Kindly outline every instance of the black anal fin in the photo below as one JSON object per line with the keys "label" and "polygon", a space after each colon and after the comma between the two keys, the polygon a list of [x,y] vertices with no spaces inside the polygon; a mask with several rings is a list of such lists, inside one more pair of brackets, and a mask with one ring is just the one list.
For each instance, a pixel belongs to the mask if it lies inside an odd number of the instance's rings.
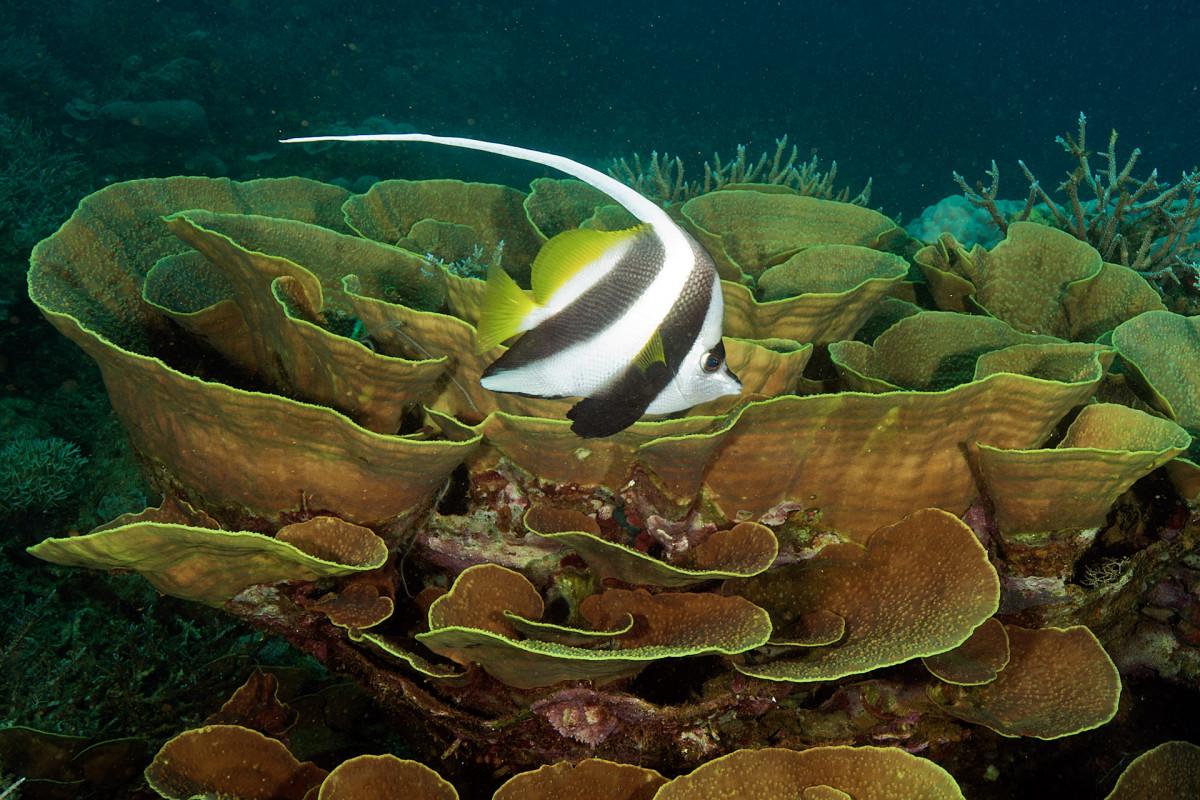
{"label": "black anal fin", "polygon": [[567,416],[572,422],[571,430],[580,437],[591,438],[611,436],[628,427],[642,417],[646,409],[671,381],[672,373],[662,361],[656,361],[644,368],[639,365],[632,365],[610,384],[592,396],[583,399],[568,411]]}

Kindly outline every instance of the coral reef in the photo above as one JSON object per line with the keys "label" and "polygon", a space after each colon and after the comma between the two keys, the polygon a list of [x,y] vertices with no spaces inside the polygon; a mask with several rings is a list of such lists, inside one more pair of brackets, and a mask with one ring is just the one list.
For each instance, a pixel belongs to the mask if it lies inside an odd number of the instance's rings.
{"label": "coral reef", "polygon": [[1122,164],[1116,153],[1117,131],[1111,131],[1100,169],[1094,170],[1090,161],[1095,154],[1087,149],[1086,116],[1080,113],[1076,135],[1066,134],[1055,139],[1077,164],[1058,188],[1068,198],[1064,204],[1055,201],[1023,162],[1018,162],[1029,183],[1029,194],[1022,209],[1006,215],[998,203],[999,171],[994,161],[987,173],[992,183],[970,186],[962,175],[953,174],[969,203],[985,210],[1000,231],[1006,232],[1011,222],[1027,220],[1036,211],[1058,227],[1094,247],[1104,259],[1135,269],[1147,278],[1160,284],[1171,281],[1195,290],[1200,238],[1194,235],[1200,220],[1200,170],[1185,171],[1176,183],[1162,183],[1155,168],[1144,180],[1132,176],[1142,151],[1136,147]]}
{"label": "coral reef", "polygon": [[653,151],[647,159],[635,153],[631,162],[623,157],[614,161],[608,169],[609,174],[633,187],[646,196],[654,198],[665,204],[678,204],[703,194],[744,184],[767,185],[785,187],[801,195],[835,200],[865,206],[870,202],[871,180],[852,198],[849,188],[836,188],[837,162],[832,160],[828,169],[823,169],[817,155],[813,154],[807,162],[799,161],[799,147],[794,145],[788,150],[787,135],[775,140],[774,153],[763,152],[755,162],[748,159],[746,146],[738,145],[733,158],[724,160],[717,154],[703,164],[703,180],[690,180],[685,179],[685,166],[681,158]]}
{"label": "coral reef", "polygon": [[[905,226],[909,234],[922,241],[935,241],[943,233],[949,233],[962,244],[968,247],[978,244],[988,248],[995,246],[1004,236],[1004,231],[998,228],[987,208],[972,204],[964,195],[950,195],[923,210],[921,214]],[[1024,205],[1020,201],[993,199],[997,210],[1006,220],[1020,212]]]}
{"label": "coral reef", "polygon": [[[676,800],[723,796],[775,798],[802,791],[805,797],[852,797],[875,800],[898,797],[962,800],[963,796],[950,774],[934,763],[894,747],[817,747],[802,752],[778,748],[736,751],[671,781],[653,769],[593,758],[574,763],[560,762],[511,776],[492,795],[493,800],[585,796],[602,800]],[[182,733],[165,744],[146,771],[148,783],[162,798],[181,800],[209,791],[235,797],[318,797],[324,800],[394,796],[399,792],[416,800],[458,800],[454,787],[425,765],[390,755],[354,757],[327,771],[309,761],[299,761],[280,740],[262,730],[261,706],[240,708],[247,724],[211,724]]]}
{"label": "coral reef", "polygon": [[0,450],[0,516],[31,510],[49,511],[69,498],[78,488],[81,470],[87,461],[76,445],[56,437],[42,438],[20,438],[9,441]]}
{"label": "coral reef", "polygon": [[[177,800],[203,795],[245,798],[317,798],[324,800],[403,797],[419,800],[459,800],[455,786],[421,763],[392,755],[362,755],[336,761],[326,770],[309,758],[317,754],[305,736],[313,709],[303,707],[274,673],[257,672],[202,726],[184,731],[163,744],[144,772],[149,788],[159,797]],[[932,761],[894,746],[817,746],[800,751],[776,747],[735,751],[671,779],[652,768],[597,758],[557,762],[514,774],[502,769],[495,793],[461,783],[468,795],[502,800],[583,797],[599,800],[689,800],[693,798],[742,797],[765,800],[792,796],[889,800],[896,797],[960,800],[965,796],[951,774]],[[1184,741],[1167,741],[1136,757],[1121,774],[1107,800],[1153,797],[1192,797],[1200,788],[1200,748]],[[119,770],[132,761],[128,747],[113,741],[81,750],[81,742],[54,742],[78,774],[102,757]],[[39,739],[35,732],[0,739],[0,749],[18,758]],[[30,780],[33,790],[46,789],[49,782],[39,774]],[[72,782],[77,787],[96,782],[97,770],[89,778]]]}
{"label": "coral reef", "polygon": [[[807,796],[961,796],[952,775],[966,753],[1008,737],[1065,740],[1111,723],[1122,700],[1122,677],[1112,659],[1140,636],[1139,608],[1158,602],[1163,675],[1194,655],[1192,586],[1179,570],[1200,536],[1183,503],[1194,501],[1191,320],[1168,312],[1147,279],[1066,232],[1022,220],[994,248],[965,247],[949,234],[926,246],[880,213],[776,183],[727,185],[678,205],[679,220],[710,251],[724,280],[728,360],[747,391],[669,419],[641,421],[609,439],[580,441],[563,418],[566,402],[484,392],[478,377],[503,346],[475,352],[482,281],[447,266],[491,250],[520,281],[547,237],[578,226],[616,228],[628,221],[581,183],[538,179],[528,191],[456,181],[382,181],[359,195],[319,181],[173,178],[115,184],[88,197],[65,226],[34,249],[28,291],[47,319],[100,365],[112,404],[164,502],[81,535],[46,538],[29,552],[56,564],[136,571],[160,592],[225,611],[357,681],[399,725],[416,721],[412,752],[458,784],[481,765],[517,772],[567,760],[581,765],[530,772],[549,783],[612,769],[659,798],[771,790],[754,782],[769,774]],[[261,757],[292,795],[346,796],[401,769],[441,798],[454,791],[426,770],[391,759],[354,758],[326,774],[289,750],[277,707],[268,726],[234,713],[171,740],[148,776],[163,797],[225,790],[221,758]],[[682,776],[658,787],[651,775],[586,760],[630,763]],[[1126,559],[1119,580],[1096,580],[1111,559]]]}
{"label": "coral reef", "polygon": [[87,169],[78,154],[71,152],[57,152],[46,133],[36,128],[31,121],[0,113],[0,259],[7,260],[27,254],[38,241],[52,232],[70,212],[75,198],[86,191]]}
{"label": "coral reef", "polygon": [[1195,795],[1200,789],[1200,747],[1188,742],[1172,741],[1162,744],[1138,756],[1123,772],[1112,792],[1107,796],[1106,800],[1123,800],[1141,797],[1186,797]]}

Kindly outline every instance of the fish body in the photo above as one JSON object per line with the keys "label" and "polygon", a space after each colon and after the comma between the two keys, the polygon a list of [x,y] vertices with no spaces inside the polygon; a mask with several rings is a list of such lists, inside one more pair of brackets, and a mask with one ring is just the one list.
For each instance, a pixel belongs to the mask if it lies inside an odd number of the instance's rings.
{"label": "fish body", "polygon": [[523,290],[496,264],[489,270],[477,340],[481,352],[522,334],[481,376],[486,389],[542,397],[582,397],[568,412],[573,431],[584,437],[608,436],[621,431],[646,414],[669,414],[719,397],[740,394],[740,383],[726,365],[721,333],[723,299],[713,259],[658,206],[610,176],[561,156],[484,141],[417,134],[387,134],[337,137],[307,137],[284,141],[419,141],[488,151],[555,167],[600,189],[630,211],[642,224],[624,231],[570,230],[550,239],[539,253],[531,269],[532,291]]}

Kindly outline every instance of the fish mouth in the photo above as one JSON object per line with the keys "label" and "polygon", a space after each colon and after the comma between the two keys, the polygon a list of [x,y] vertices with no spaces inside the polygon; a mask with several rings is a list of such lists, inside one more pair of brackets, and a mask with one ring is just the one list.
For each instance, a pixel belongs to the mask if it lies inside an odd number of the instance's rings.
{"label": "fish mouth", "polygon": [[728,396],[741,395],[743,388],[740,380],[727,366],[722,377],[722,382],[726,384],[724,394]]}

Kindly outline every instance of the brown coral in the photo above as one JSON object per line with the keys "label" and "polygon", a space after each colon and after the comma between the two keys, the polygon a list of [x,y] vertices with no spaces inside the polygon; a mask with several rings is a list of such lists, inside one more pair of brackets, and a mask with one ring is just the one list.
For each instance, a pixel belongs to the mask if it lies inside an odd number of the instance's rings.
{"label": "brown coral", "polygon": [[[50,320],[101,363],[117,411],[167,499],[162,508],[82,536],[47,539],[32,552],[60,563],[138,570],[163,591],[222,607],[359,679],[384,706],[426,719],[417,748],[524,766],[597,756],[682,770],[774,736],[793,744],[956,741],[967,724],[1046,739],[1097,726],[1111,717],[1120,683],[1098,640],[1071,624],[1100,606],[1053,606],[1065,631],[1018,628],[1005,616],[1021,580],[1070,580],[1091,539],[1072,549],[1051,535],[1062,527],[1102,526],[1121,492],[1189,447],[1179,385],[1143,345],[1146,325],[1170,338],[1172,365],[1191,358],[1186,326],[1164,319],[1149,284],[1066,234],[1022,222],[994,249],[966,251],[948,238],[916,255],[928,287],[909,286],[911,242],[887,217],[857,206],[742,184],[692,198],[678,211],[723,269],[728,353],[747,394],[667,420],[642,420],[610,439],[579,441],[563,418],[566,402],[488,393],[477,380],[494,353],[474,352],[482,282],[452,266],[483,247],[521,277],[547,236],[578,226],[619,227],[621,214],[573,182],[537,180],[531,192],[455,181],[387,181],[361,196],[302,180],[253,182],[171,179],[117,185],[94,195],[34,256],[30,293]],[[920,784],[949,797],[958,791],[937,768],[899,752],[863,748],[760,756],[804,772],[793,788],[813,797],[870,796]],[[743,754],[682,780],[753,788],[755,754]],[[1152,416],[1109,371],[1118,350],[1153,405],[1181,424]],[[342,776],[384,786],[408,766],[365,760]],[[843,680],[824,706],[803,685]],[[1046,655],[1058,636],[1074,660],[1058,669]],[[203,779],[165,772],[162,781],[191,792]],[[577,773],[620,771],[599,761]],[[300,769],[275,752],[283,774]]]}

